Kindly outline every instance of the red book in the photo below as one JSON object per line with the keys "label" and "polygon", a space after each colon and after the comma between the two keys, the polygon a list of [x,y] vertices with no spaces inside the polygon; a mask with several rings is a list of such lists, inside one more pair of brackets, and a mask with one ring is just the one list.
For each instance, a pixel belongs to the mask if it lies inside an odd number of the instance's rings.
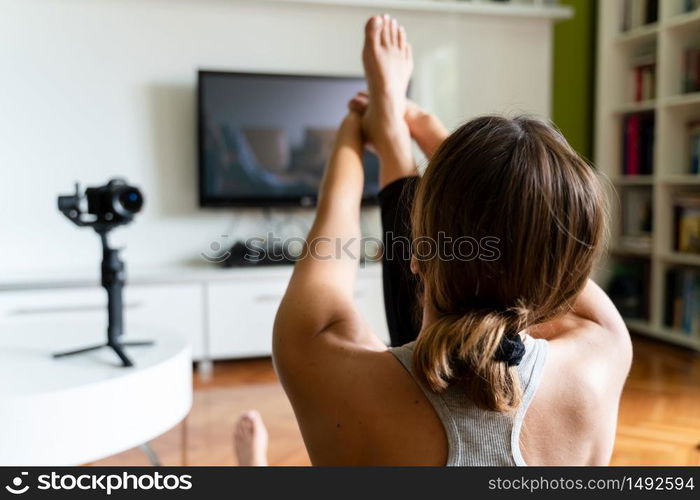
{"label": "red book", "polygon": [[639,175],[641,162],[640,154],[641,146],[640,142],[641,122],[641,117],[637,115],[633,115],[628,117],[626,124],[626,156],[625,154],[626,164],[624,167],[624,174],[632,176]]}

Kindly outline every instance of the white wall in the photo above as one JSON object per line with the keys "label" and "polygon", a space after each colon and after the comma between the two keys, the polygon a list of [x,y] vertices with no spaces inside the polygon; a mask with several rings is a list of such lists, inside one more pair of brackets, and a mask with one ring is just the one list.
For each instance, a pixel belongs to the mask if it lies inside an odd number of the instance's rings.
{"label": "white wall", "polygon": [[[363,21],[374,12],[366,8],[300,5],[230,0],[0,0],[0,275],[16,271],[97,266],[97,237],[73,226],[55,208],[57,194],[71,192],[74,180],[96,185],[117,174],[142,187],[147,197],[146,211],[132,226],[119,230],[115,242],[129,245],[125,254],[130,265],[172,264],[198,259],[212,241],[251,236],[269,227],[297,235],[310,221],[309,213],[297,211],[292,219],[277,210],[267,217],[259,210],[201,210],[196,204],[195,77],[198,68],[325,74],[361,74],[360,53]],[[551,39],[550,21],[537,19],[402,11],[395,13],[406,26],[417,56],[413,96],[442,116],[451,126],[478,113],[525,111],[549,116]],[[365,228],[374,233],[379,225],[375,210],[365,216]]]}

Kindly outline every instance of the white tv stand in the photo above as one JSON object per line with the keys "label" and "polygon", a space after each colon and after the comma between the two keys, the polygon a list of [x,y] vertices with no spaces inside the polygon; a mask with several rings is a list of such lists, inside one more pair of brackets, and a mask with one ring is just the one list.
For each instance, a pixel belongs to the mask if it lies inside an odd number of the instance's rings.
{"label": "white tv stand", "polygon": [[[210,265],[139,269],[127,267],[127,285],[124,291],[125,334],[135,330],[146,335],[149,327],[178,334],[187,339],[191,347],[193,359],[206,371],[214,360],[267,356],[271,354],[272,327],[276,311],[292,272],[292,266],[279,266],[223,269]],[[59,335],[77,320],[103,320],[106,329],[106,293],[99,285],[99,269],[85,271],[46,273],[31,275],[23,274],[0,279],[0,335],[13,330],[12,326],[42,323]],[[366,320],[383,341],[389,342],[384,310],[380,264],[372,263],[360,269],[355,294],[356,303]],[[95,335],[95,342],[101,341],[105,334],[101,331]]]}

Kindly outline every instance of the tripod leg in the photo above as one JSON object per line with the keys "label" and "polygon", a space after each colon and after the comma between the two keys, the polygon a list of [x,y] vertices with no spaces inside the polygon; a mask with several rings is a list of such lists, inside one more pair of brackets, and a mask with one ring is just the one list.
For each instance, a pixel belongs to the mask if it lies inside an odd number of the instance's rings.
{"label": "tripod leg", "polygon": [[119,343],[123,346],[129,347],[150,346],[154,345],[154,341],[128,341]]}
{"label": "tripod leg", "polygon": [[162,464],[157,454],[148,442],[147,442],[138,446],[140,450],[144,453],[152,466],[161,466]]}
{"label": "tripod leg", "polygon": [[112,348],[120,359],[124,367],[132,367],[133,365],[132,361],[128,357],[124,351],[121,344],[115,343],[111,343],[107,345]]}
{"label": "tripod leg", "polygon": [[75,350],[59,353],[54,353],[52,358],[58,358],[75,355],[83,353],[89,352],[100,349],[107,346],[104,343],[99,345],[91,346]]}

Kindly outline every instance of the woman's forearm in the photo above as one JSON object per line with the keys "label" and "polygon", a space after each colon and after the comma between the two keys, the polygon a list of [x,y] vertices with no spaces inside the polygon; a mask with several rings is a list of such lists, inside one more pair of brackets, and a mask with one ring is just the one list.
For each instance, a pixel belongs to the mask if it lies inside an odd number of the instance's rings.
{"label": "woman's forearm", "polygon": [[359,221],[359,210],[364,187],[364,176],[362,158],[364,148],[359,125],[359,117],[352,113],[343,122],[338,132],[332,153],[320,187],[317,211],[317,217],[332,212],[336,208],[346,207],[358,211],[357,215]]}
{"label": "woman's forearm", "polygon": [[362,159],[363,149],[359,116],[351,113],[343,122],[338,132],[336,143],[321,184],[316,217],[307,239],[308,251],[304,259],[316,257],[321,263],[311,262],[323,268],[332,268],[340,272],[349,270],[354,274],[359,258],[360,236],[360,209],[364,185],[364,175]]}
{"label": "woman's forearm", "polygon": [[359,217],[359,201],[341,190],[329,189],[325,192],[326,198],[319,203],[316,217],[307,237],[306,248],[301,259],[297,262],[290,286],[303,279],[306,283],[323,283],[336,289],[339,294],[351,296],[354,282],[360,258],[361,235]]}

